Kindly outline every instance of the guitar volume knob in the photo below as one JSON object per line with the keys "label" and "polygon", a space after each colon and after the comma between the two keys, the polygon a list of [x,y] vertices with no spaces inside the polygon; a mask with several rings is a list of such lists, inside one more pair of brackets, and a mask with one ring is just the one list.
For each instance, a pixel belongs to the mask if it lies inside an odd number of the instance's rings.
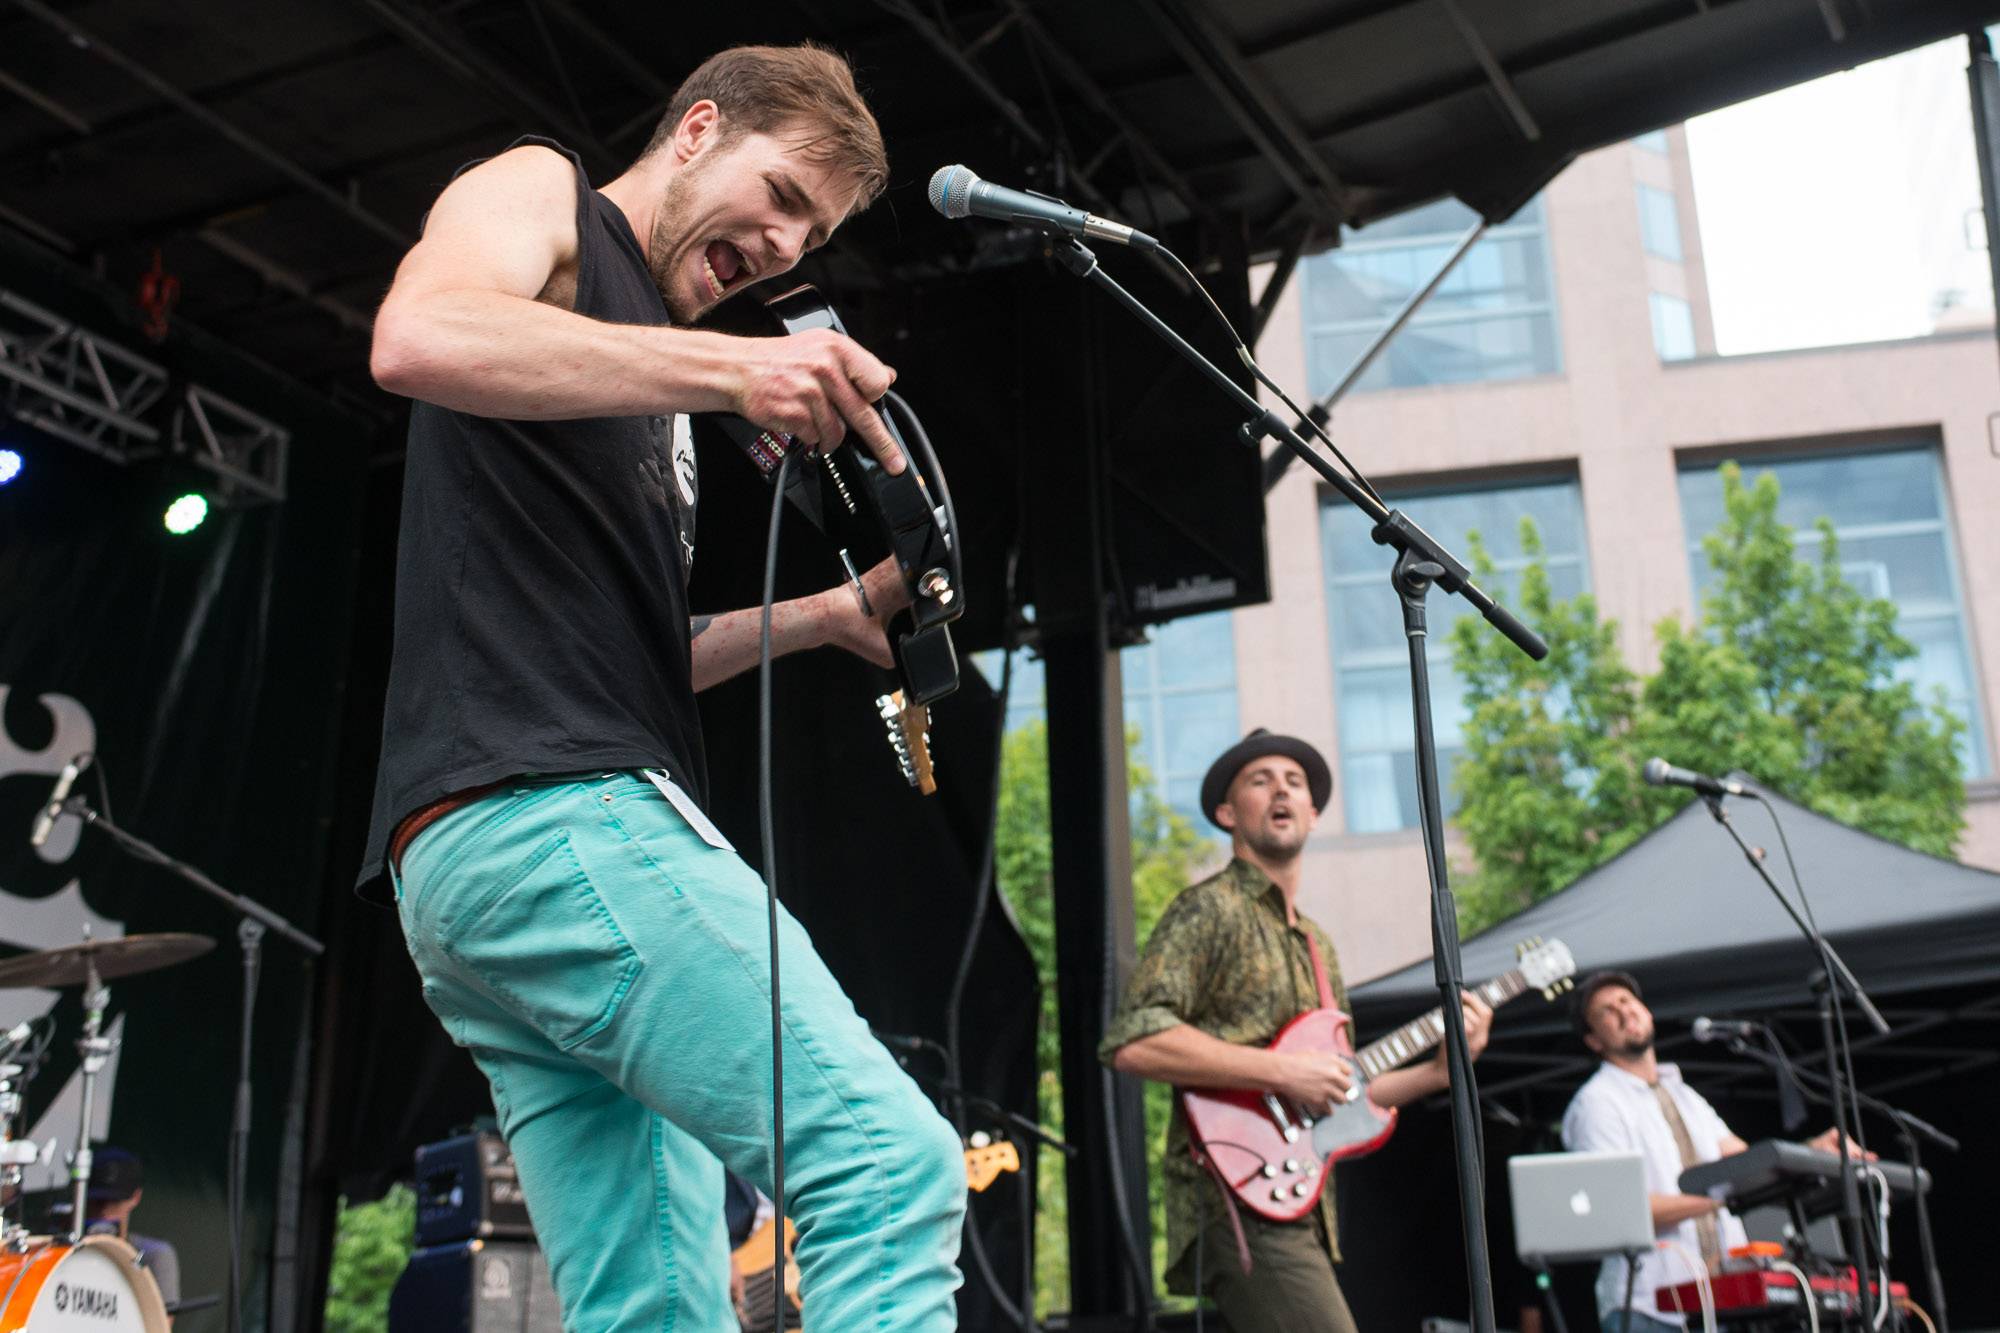
{"label": "guitar volume knob", "polygon": [[1271,1198],[1274,1203],[1283,1202],[1287,1196],[1287,1191],[1282,1185],[1272,1190]]}
{"label": "guitar volume knob", "polygon": [[1261,1169],[1260,1175],[1269,1180],[1276,1177],[1278,1169],[1274,1164],[1266,1163]]}
{"label": "guitar volume knob", "polygon": [[1300,1171],[1300,1163],[1295,1159],[1289,1159],[1284,1162],[1283,1168],[1286,1173],[1295,1175]]}

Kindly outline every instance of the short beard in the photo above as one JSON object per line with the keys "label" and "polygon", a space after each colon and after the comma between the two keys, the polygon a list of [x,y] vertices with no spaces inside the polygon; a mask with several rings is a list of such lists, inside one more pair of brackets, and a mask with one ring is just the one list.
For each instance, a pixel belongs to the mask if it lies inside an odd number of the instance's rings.
{"label": "short beard", "polygon": [[1243,836],[1244,843],[1261,858],[1273,864],[1282,864],[1295,859],[1302,853],[1305,836],[1299,836],[1295,842],[1286,840],[1286,836],[1267,828],[1254,833],[1246,832]]}
{"label": "short beard", "polygon": [[648,251],[649,270],[675,325],[692,324],[700,312],[678,309],[674,281],[678,264],[685,257],[678,253],[680,244],[690,238],[685,235],[693,211],[693,190],[713,165],[715,154],[711,152],[697,157],[679,169],[669,180],[655,216]]}
{"label": "short beard", "polygon": [[1655,1043],[1653,1036],[1638,1038],[1611,1048],[1614,1055],[1627,1060],[1638,1060],[1654,1049]]}

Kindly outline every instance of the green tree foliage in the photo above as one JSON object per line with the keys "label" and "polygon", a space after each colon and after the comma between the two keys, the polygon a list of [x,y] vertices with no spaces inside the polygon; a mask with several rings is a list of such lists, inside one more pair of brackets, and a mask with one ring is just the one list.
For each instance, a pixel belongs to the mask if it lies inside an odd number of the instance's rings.
{"label": "green tree foliage", "polygon": [[[1055,979],[1055,938],[1052,900],[1047,741],[1045,724],[1034,720],[1004,737],[996,851],[996,878],[1036,962],[1043,988],[1038,1040],[1039,1100],[1042,1122],[1061,1133],[1062,1105]],[[1145,940],[1163,910],[1212,852],[1214,847],[1160,797],[1151,773],[1136,757],[1137,731],[1127,731],[1127,757],[1131,818],[1134,908],[1138,938]],[[1036,1304],[1039,1313],[1068,1308],[1066,1183],[1061,1155],[1045,1150],[1038,1157],[1036,1239]],[[1155,1157],[1164,1138],[1171,1094],[1163,1085],[1147,1084],[1145,1094],[1148,1152]],[[1155,1274],[1164,1269],[1164,1224],[1158,1171],[1150,1175]]]}
{"label": "green tree foliage", "polygon": [[[1536,664],[1469,616],[1453,625],[1452,646],[1470,713],[1465,752],[1454,777],[1461,802],[1457,820],[1477,860],[1473,872],[1455,877],[1467,934],[1525,908],[1623,850],[1681,808],[1686,793],[1644,786],[1639,771],[1651,754],[1709,773],[1741,768],[1818,812],[1922,851],[1949,856],[1964,825],[1964,791],[1957,741],[1964,724],[1938,699],[1926,703],[1893,672],[1917,650],[1896,632],[1894,604],[1864,596],[1841,576],[1838,544],[1829,521],[1819,521],[1817,560],[1801,559],[1794,531],[1778,521],[1778,485],[1768,472],[1749,485],[1732,463],[1723,469],[1725,520],[1702,542],[1715,580],[1704,592],[1699,629],[1668,619],[1656,626],[1660,670],[1642,681],[1618,654],[1615,623],[1602,620],[1590,595],[1553,599],[1532,524],[1523,520],[1523,546],[1530,559],[1516,599],[1523,616],[1550,644],[1549,658]],[[1493,563],[1474,535],[1473,564],[1490,579]]]}
{"label": "green tree foliage", "polygon": [[411,1252],[415,1218],[415,1195],[409,1187],[398,1183],[380,1200],[355,1205],[341,1198],[326,1301],[324,1327],[327,1333],[381,1333],[386,1328],[389,1295]]}

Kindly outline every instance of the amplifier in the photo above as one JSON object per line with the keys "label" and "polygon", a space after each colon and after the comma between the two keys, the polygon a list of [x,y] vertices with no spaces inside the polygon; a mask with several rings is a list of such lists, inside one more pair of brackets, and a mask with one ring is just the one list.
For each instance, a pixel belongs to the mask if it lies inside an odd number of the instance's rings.
{"label": "amplifier", "polygon": [[433,1246],[465,1239],[533,1239],[533,1233],[510,1150],[501,1135],[481,1131],[417,1148],[415,1156],[417,1203],[415,1238],[417,1246]]}
{"label": "amplifier", "polygon": [[561,1313],[546,1261],[538,1246],[529,1242],[470,1239],[415,1250],[392,1290],[386,1333],[562,1333]]}

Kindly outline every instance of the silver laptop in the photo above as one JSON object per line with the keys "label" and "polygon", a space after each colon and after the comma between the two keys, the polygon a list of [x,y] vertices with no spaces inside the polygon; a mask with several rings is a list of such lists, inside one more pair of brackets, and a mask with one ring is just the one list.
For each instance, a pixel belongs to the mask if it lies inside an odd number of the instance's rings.
{"label": "silver laptop", "polygon": [[1654,1246],[1643,1155],[1637,1152],[1582,1152],[1514,1156],[1508,1163],[1517,1254],[1528,1265],[1591,1259],[1629,1252],[1650,1252]]}

